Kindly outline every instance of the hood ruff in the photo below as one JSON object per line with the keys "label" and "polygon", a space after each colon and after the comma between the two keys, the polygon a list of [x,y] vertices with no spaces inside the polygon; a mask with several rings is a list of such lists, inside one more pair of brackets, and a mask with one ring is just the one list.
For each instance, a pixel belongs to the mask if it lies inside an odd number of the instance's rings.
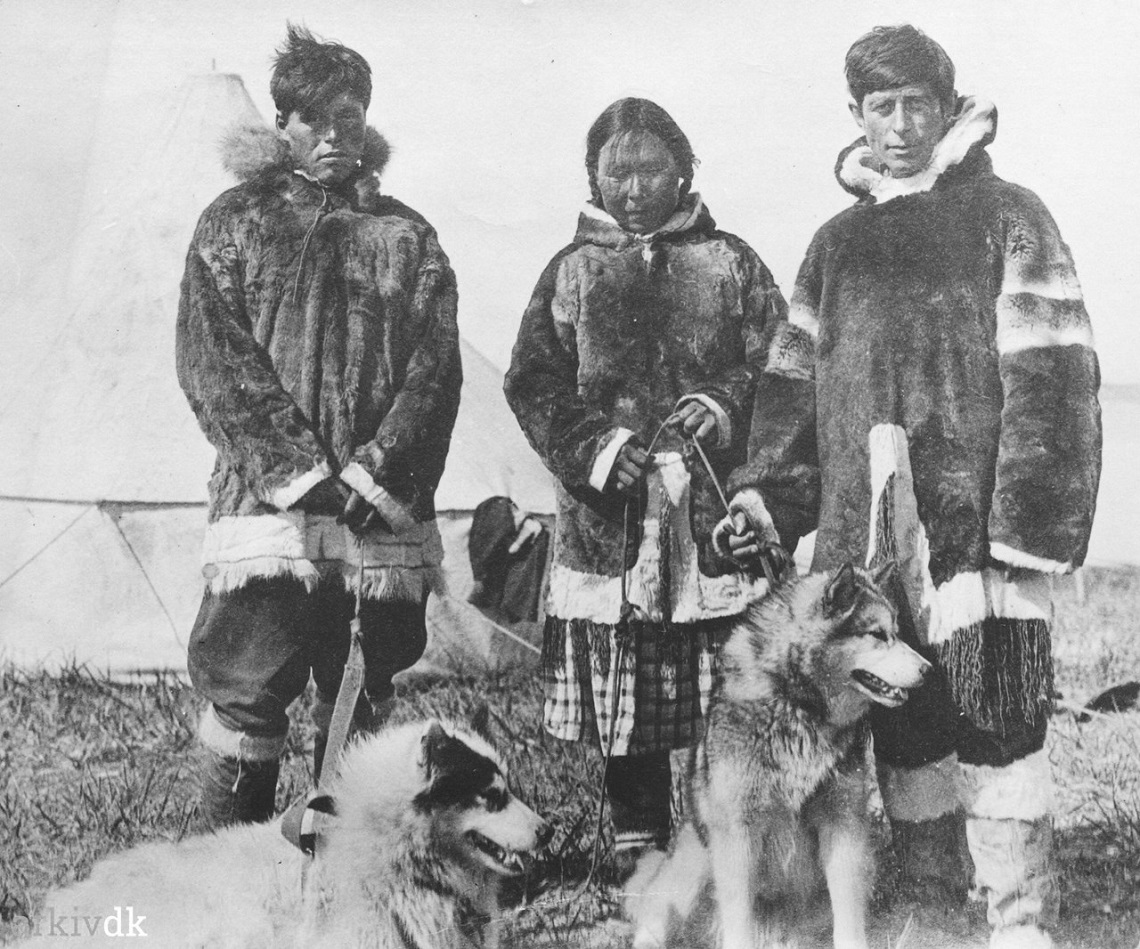
{"label": "hood ruff", "polygon": [[645,234],[637,234],[626,230],[607,212],[591,203],[585,205],[580,215],[575,239],[621,249],[640,244],[643,259],[651,269],[660,240],[677,237],[697,229],[710,230],[716,227],[699,193],[689,193],[668,220],[658,230]]}
{"label": "hood ruff", "polygon": [[843,188],[861,198],[870,197],[880,204],[902,196],[925,192],[932,189],[942,174],[964,162],[975,149],[983,149],[996,138],[997,110],[993,102],[977,97],[963,97],[950,127],[936,147],[928,167],[915,175],[905,178],[894,178],[880,171],[866,139],[862,138],[841,152],[836,165],[836,176]]}
{"label": "hood ruff", "polygon": [[[296,177],[313,180],[295,171],[289,146],[274,130],[264,125],[244,125],[232,126],[220,139],[219,146],[224,168],[242,182],[264,180],[277,186],[288,187]],[[391,146],[380,132],[370,126],[366,128],[364,149],[357,172],[334,188],[327,189],[315,182],[323,190],[342,196],[357,210],[372,211],[380,199],[380,179],[391,157]]]}

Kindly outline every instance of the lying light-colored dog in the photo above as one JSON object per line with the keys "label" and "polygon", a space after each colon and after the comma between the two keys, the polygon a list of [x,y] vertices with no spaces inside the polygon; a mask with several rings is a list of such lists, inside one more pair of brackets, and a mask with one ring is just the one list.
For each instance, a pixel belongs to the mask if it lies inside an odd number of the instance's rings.
{"label": "lying light-colored dog", "polygon": [[327,790],[331,813],[323,820],[302,890],[302,865],[308,858],[282,835],[281,822],[238,826],[178,843],[148,843],[98,863],[88,880],[48,895],[31,946],[56,949],[65,928],[68,944],[122,945],[122,935],[147,936],[145,945],[193,949],[311,949],[468,949],[495,945],[502,884],[523,872],[527,860],[550,840],[551,827],[510,792],[504,762],[483,737],[450,724],[434,721],[396,727],[349,745]]}
{"label": "lying light-colored dog", "polygon": [[686,815],[670,853],[647,857],[630,882],[627,908],[635,923],[635,947],[754,949],[794,946],[812,920],[819,921],[824,883],[831,902],[835,946],[866,949],[865,911],[872,868],[863,766],[867,737],[865,717],[873,704],[900,706],[926,676],[930,664],[897,638],[894,610],[878,588],[887,570],[873,577],[848,565],[831,574],[814,574],[794,581],[755,604],[737,625],[725,647],[721,680],[711,699],[705,735],[690,761],[684,795]]}

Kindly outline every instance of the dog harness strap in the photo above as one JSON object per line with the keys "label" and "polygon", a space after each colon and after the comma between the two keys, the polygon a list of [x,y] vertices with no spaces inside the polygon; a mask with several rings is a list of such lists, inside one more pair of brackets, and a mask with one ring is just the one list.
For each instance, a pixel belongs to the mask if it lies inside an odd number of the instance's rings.
{"label": "dog harness strap", "polygon": [[360,560],[357,582],[355,613],[350,624],[350,647],[330,724],[322,772],[322,778],[335,773],[337,763],[347,741],[357,703],[363,687],[365,672],[365,663],[362,643],[361,606],[364,575],[364,542],[359,540]]}
{"label": "dog harness strap", "polygon": [[282,818],[281,831],[283,836],[306,855],[312,857],[315,853],[317,840],[323,816],[335,814],[335,807],[331,796],[317,793],[306,800],[299,801],[286,810]]}

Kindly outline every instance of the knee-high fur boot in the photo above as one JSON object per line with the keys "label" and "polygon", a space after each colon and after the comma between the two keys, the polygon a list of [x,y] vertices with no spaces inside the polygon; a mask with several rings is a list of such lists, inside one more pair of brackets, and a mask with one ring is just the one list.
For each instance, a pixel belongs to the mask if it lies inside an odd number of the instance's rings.
{"label": "knee-high fur boot", "polygon": [[988,902],[987,917],[992,929],[990,949],[1049,949],[1053,944],[1048,932],[1058,922],[1059,892],[1053,855],[1052,811],[1052,782],[1045,751],[1039,751],[1004,767],[964,766],[970,798],[966,833],[976,870],[977,885]]}
{"label": "knee-high fur boot", "polygon": [[236,823],[254,823],[266,821],[273,816],[280,760],[254,761],[225,756],[210,749],[203,749],[201,765],[199,815],[205,829],[217,829]]}
{"label": "knee-high fur boot", "polygon": [[965,834],[965,813],[962,807],[962,779],[956,755],[919,767],[909,768],[879,763],[877,771],[885,811],[891,824],[892,845],[898,870],[897,891],[900,896],[929,906],[958,907],[964,904],[971,884],[972,869]]}
{"label": "knee-high fur boot", "polygon": [[221,720],[215,708],[209,707],[199,723],[200,754],[197,763],[200,795],[199,806],[199,821],[206,829],[216,829],[230,824],[266,821],[273,815],[280,762],[286,739],[285,734],[269,736],[251,735],[234,729]]}

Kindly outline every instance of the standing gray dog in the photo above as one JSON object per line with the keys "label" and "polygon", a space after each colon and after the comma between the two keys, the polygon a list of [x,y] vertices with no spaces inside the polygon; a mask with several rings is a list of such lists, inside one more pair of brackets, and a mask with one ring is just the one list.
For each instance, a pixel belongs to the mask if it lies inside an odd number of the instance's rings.
{"label": "standing gray dog", "polygon": [[824,883],[831,901],[835,946],[866,949],[865,912],[872,866],[867,823],[867,784],[863,773],[867,736],[866,715],[874,703],[898,707],[924,679],[930,664],[897,638],[895,612],[879,589],[892,567],[871,575],[847,565],[834,572],[799,578],[758,603],[740,620],[725,648],[722,680],[711,701],[705,737],[691,759],[685,792],[686,819],[670,852],[645,859],[630,883],[628,908],[636,926],[635,949],[721,946],[725,949],[792,947],[820,905]]}

